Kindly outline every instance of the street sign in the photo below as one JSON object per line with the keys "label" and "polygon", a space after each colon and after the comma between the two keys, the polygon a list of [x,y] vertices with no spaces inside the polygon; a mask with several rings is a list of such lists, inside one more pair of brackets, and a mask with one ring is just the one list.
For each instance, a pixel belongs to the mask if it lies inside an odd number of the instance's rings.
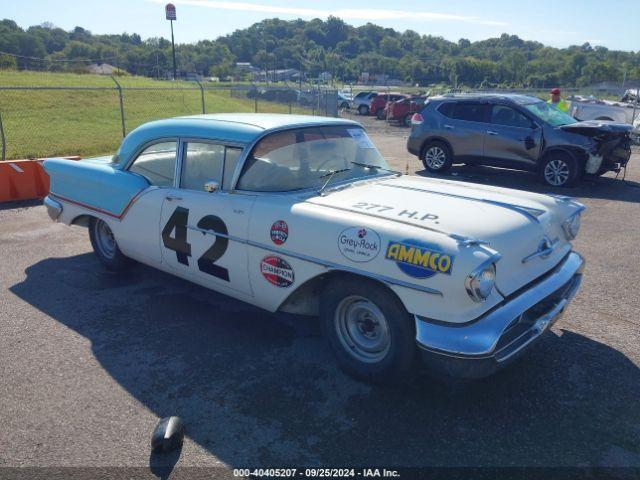
{"label": "street sign", "polygon": [[166,19],[169,20],[176,20],[176,9],[174,5],[170,3],[165,6]]}

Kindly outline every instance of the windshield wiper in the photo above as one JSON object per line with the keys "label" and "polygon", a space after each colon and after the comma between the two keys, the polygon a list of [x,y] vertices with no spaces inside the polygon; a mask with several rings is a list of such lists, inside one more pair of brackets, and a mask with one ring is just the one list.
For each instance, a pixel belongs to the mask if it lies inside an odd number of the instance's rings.
{"label": "windshield wiper", "polygon": [[351,161],[350,163],[356,165],[375,169],[387,171],[395,174],[400,176],[404,175],[401,172],[391,169],[372,164],[369,164]]}
{"label": "windshield wiper", "polygon": [[322,196],[322,194],[325,188],[329,183],[335,174],[341,173],[344,172],[349,171],[352,169],[350,168],[344,168],[342,169],[332,170],[327,173],[320,176],[319,178],[321,179],[327,177],[329,177],[318,191],[318,194]]}

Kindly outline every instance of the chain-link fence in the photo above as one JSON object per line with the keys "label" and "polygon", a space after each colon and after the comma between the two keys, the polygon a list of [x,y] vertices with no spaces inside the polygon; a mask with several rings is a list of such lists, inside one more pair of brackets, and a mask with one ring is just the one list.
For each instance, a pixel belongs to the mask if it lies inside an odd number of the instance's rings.
{"label": "chain-link fence", "polygon": [[315,88],[303,90],[290,87],[260,87],[251,85],[215,86],[195,82],[192,86],[133,87],[124,85],[114,80],[114,87],[49,87],[0,86],[0,140],[2,144],[1,159],[33,158],[62,155],[80,155],[85,156],[109,153],[116,150],[123,136],[141,124],[152,120],[182,115],[239,112],[301,114],[331,116],[338,116],[338,90]]}

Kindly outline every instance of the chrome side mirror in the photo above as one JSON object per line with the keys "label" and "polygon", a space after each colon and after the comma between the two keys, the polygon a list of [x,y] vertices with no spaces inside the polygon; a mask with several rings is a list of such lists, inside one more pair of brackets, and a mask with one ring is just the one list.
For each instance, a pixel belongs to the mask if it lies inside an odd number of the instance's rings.
{"label": "chrome side mirror", "polygon": [[212,193],[218,190],[219,188],[219,183],[215,181],[209,181],[204,184],[204,190],[207,192]]}

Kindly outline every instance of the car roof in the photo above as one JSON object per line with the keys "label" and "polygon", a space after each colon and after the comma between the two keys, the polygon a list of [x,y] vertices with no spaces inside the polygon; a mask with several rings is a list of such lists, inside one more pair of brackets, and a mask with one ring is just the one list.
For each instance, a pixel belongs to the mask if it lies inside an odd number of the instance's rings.
{"label": "car roof", "polygon": [[188,137],[215,140],[237,144],[248,144],[270,131],[288,128],[328,125],[348,125],[362,127],[358,122],[339,118],[303,115],[283,114],[237,113],[226,113],[222,114],[208,114],[177,117],[149,122],[142,125],[129,133],[122,143],[118,152],[120,166],[124,166],[142,145],[164,138]]}
{"label": "car roof", "polygon": [[528,104],[542,101],[540,98],[532,96],[520,94],[496,93],[458,93],[454,94],[446,94],[431,98],[431,100],[438,100],[442,101],[447,100],[490,100],[512,102],[520,104]]}

